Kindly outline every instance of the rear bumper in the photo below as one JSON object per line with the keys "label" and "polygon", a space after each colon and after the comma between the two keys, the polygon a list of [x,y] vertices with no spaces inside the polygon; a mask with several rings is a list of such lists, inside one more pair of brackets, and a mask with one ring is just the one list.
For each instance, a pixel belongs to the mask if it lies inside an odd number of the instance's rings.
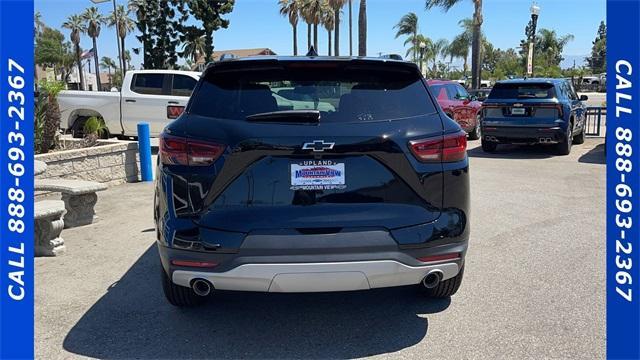
{"label": "rear bumper", "polygon": [[290,263],[268,264],[246,264],[222,273],[217,273],[183,270],[173,271],[172,280],[177,285],[189,287],[194,279],[204,279],[212,283],[215,289],[220,290],[253,291],[262,292],[324,292],[362,290],[387,287],[419,284],[428,273],[435,271],[441,272],[443,281],[457,275],[460,269],[458,263],[450,262],[420,266],[409,266],[393,260],[379,260],[377,261],[339,262],[327,263]]}
{"label": "rear bumper", "polygon": [[527,143],[531,144],[540,143],[558,143],[564,141],[565,135],[565,130],[559,126],[553,127],[527,127],[505,126],[482,126],[482,135],[485,140],[501,143]]}
{"label": "rear bumper", "polygon": [[[336,236],[322,238],[313,236],[295,237],[298,245],[292,245],[285,236],[278,237],[279,241],[266,241],[261,238],[248,239],[239,250],[234,252],[214,251],[203,252],[171,248],[158,243],[158,249],[163,268],[175,284],[188,287],[194,279],[205,279],[212,283],[215,289],[224,290],[271,292],[315,292],[361,290],[377,288],[418,284],[430,271],[442,272],[442,280],[454,277],[463,266],[468,244],[466,236],[463,241],[428,247],[400,248],[390,236],[376,236],[374,232],[363,232],[360,246],[349,246],[348,238]],[[214,268],[202,268],[176,265],[173,260],[217,263]],[[456,253],[456,258],[444,260],[424,262],[417,259]]]}

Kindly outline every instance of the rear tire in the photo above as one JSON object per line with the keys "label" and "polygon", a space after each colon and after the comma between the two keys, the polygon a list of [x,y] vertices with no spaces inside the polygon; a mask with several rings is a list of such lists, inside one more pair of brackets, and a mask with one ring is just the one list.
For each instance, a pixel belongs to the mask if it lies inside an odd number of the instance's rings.
{"label": "rear tire", "polygon": [[572,131],[573,123],[568,126],[567,132],[563,141],[557,144],[556,152],[559,155],[565,156],[570,154],[573,140]]}
{"label": "rear tire", "polygon": [[480,122],[480,117],[478,116],[476,120],[476,124],[473,130],[468,135],[469,140],[476,140],[480,139],[481,135]]}
{"label": "rear tire", "polygon": [[425,288],[421,285],[418,285],[423,288],[425,293],[428,297],[437,298],[445,298],[449,297],[453,295],[457,292],[461,285],[464,273],[464,265],[455,277],[442,281],[434,288],[430,289]]}
{"label": "rear tire", "polygon": [[573,144],[583,144],[585,140],[585,129],[583,128],[580,134],[576,135],[573,139]]}
{"label": "rear tire", "polygon": [[497,143],[488,141],[486,140],[482,140],[481,142],[482,148],[484,152],[492,153],[496,151],[497,147]]}
{"label": "rear tire", "polygon": [[174,284],[168,276],[165,270],[161,266],[161,274],[163,291],[168,302],[177,307],[193,307],[202,304],[206,298],[195,294],[191,288],[181,286]]}

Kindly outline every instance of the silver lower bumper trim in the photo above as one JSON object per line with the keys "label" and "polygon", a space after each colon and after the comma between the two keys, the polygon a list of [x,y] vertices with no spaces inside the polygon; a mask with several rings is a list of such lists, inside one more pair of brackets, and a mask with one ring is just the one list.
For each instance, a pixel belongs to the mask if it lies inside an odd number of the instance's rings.
{"label": "silver lower bumper trim", "polygon": [[457,275],[460,267],[455,263],[443,263],[413,267],[391,260],[379,260],[377,261],[338,262],[330,263],[295,263],[273,264],[245,264],[223,273],[217,273],[181,270],[174,271],[172,277],[173,282],[178,285],[189,287],[193,279],[199,278],[209,280],[217,290],[254,291],[263,292],[320,292],[362,290],[387,287],[418,284],[430,271],[438,270],[443,273],[443,281]]}

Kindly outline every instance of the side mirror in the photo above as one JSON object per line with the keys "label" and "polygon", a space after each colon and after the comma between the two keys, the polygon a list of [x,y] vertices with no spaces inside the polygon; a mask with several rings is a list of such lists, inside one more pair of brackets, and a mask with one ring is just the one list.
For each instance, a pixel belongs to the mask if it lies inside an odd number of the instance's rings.
{"label": "side mirror", "polygon": [[580,95],[580,101],[586,101],[588,100],[588,96],[586,95]]}
{"label": "side mirror", "polygon": [[470,100],[473,101],[478,101],[479,99],[476,95],[472,95],[471,97],[470,95]]}

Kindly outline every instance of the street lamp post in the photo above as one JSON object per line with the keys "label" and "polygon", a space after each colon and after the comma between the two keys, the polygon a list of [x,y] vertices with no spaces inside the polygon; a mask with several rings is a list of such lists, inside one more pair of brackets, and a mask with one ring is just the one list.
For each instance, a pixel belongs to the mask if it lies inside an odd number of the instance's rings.
{"label": "street lamp post", "polygon": [[424,55],[424,54],[426,46],[426,43],[423,41],[419,43],[420,53],[420,61],[419,68],[422,74],[423,71]]}
{"label": "street lamp post", "polygon": [[534,73],[534,53],[535,41],[537,22],[540,11],[540,7],[534,1],[530,7],[531,19],[530,23],[527,27],[527,34],[529,38],[529,43],[527,63],[527,73],[529,77],[533,77]]}
{"label": "street lamp post", "polygon": [[[113,13],[116,21],[115,28],[116,38],[116,42],[118,49],[118,58],[121,69],[124,74],[124,68],[122,68],[123,60],[123,53],[124,49],[121,49],[121,46],[118,31],[119,33],[119,27],[118,18],[116,12],[116,0],[111,0],[113,5]],[[97,4],[111,1],[109,0],[90,0],[92,3]]]}

